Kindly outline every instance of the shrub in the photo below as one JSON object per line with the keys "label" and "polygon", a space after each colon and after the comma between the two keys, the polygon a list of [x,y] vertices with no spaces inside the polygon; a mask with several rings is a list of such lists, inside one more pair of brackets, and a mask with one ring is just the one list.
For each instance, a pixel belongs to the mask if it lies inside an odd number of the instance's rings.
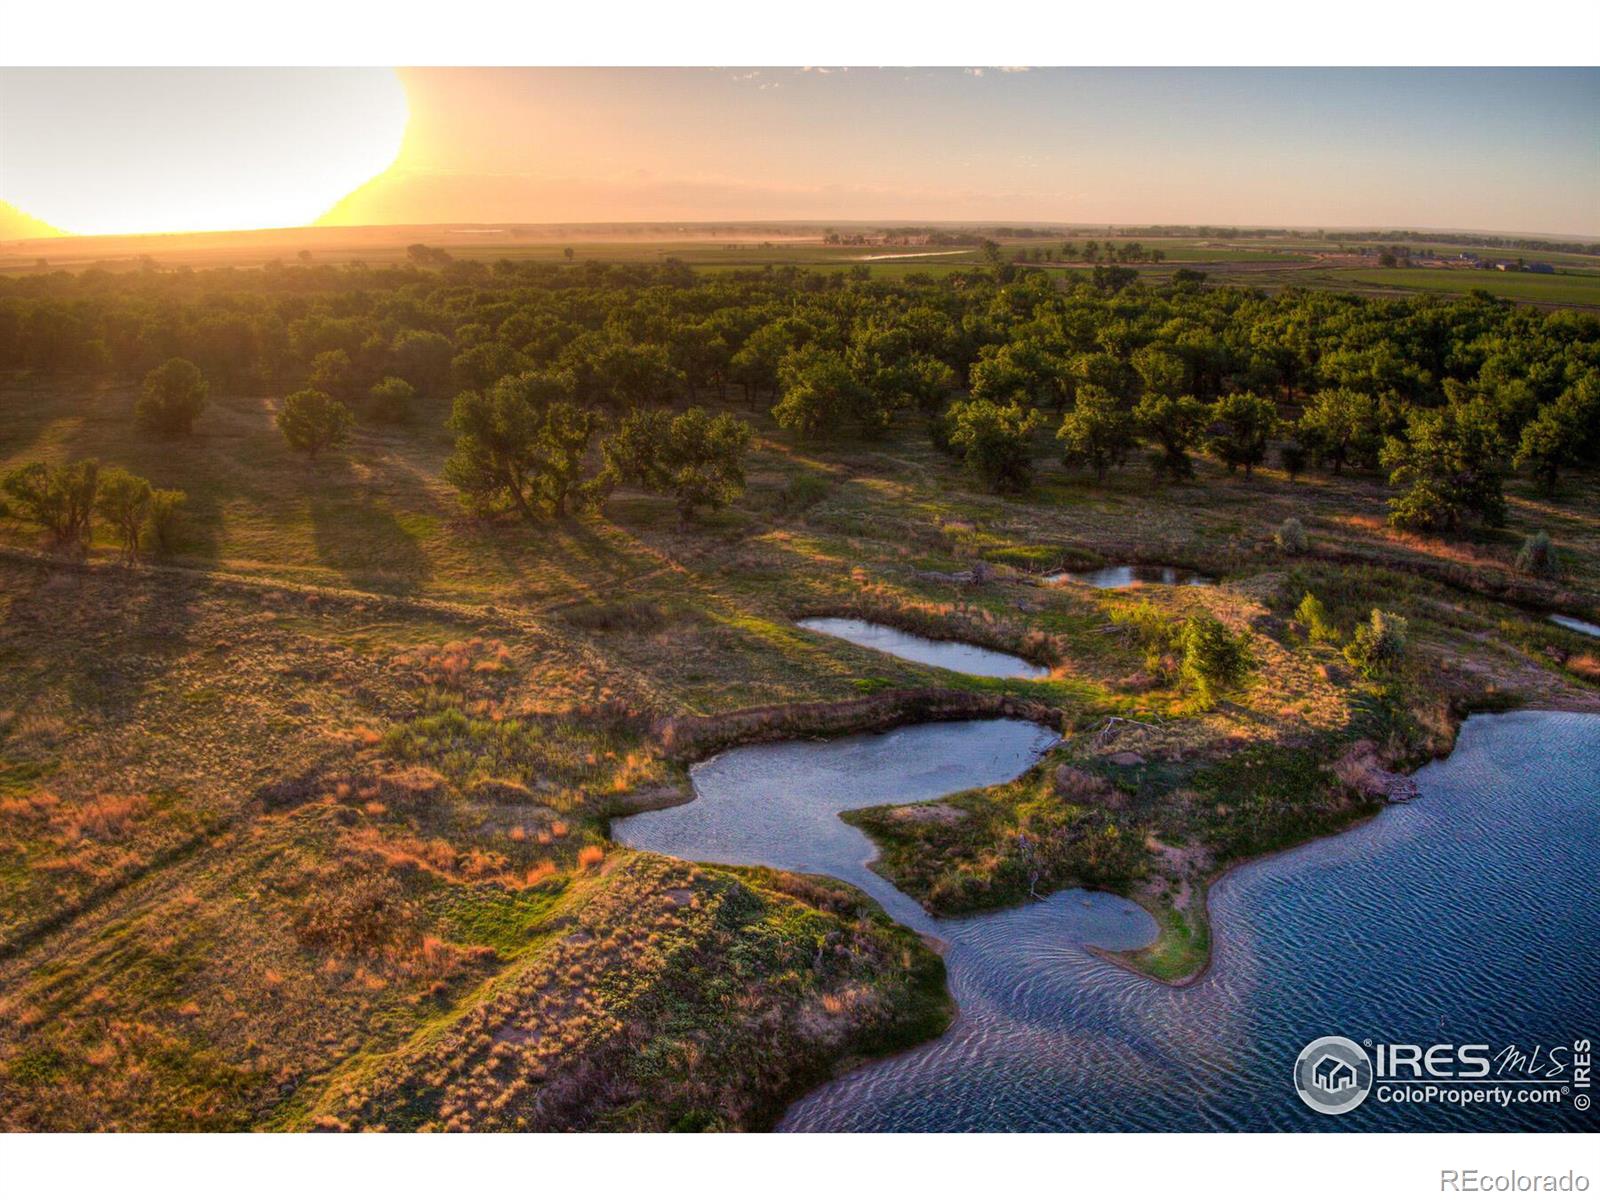
{"label": "shrub", "polygon": [[831,493],[832,484],[826,477],[808,472],[802,472],[788,481],[781,494],[780,502],[782,510],[786,513],[801,512],[818,504]]}
{"label": "shrub", "polygon": [[314,460],[321,450],[340,445],[347,439],[352,420],[351,412],[343,403],[316,389],[307,388],[287,396],[274,420],[291,448],[305,453]]}
{"label": "shrub", "polygon": [[1251,664],[1247,635],[1234,636],[1215,616],[1191,616],[1184,624],[1181,635],[1182,663],[1181,674],[1185,682],[1194,689],[1204,702],[1211,703],[1223,692],[1237,686],[1242,682]]}
{"label": "shrub", "polygon": [[1302,524],[1298,519],[1290,517],[1284,520],[1280,525],[1274,535],[1274,541],[1279,550],[1287,554],[1297,555],[1304,554],[1308,548],[1308,539]]}
{"label": "shrub", "polygon": [[117,466],[101,473],[95,510],[115,531],[126,558],[131,562],[138,559],[142,535],[149,517],[154,493],[149,481]]}
{"label": "shrub", "polygon": [[1558,577],[1560,573],[1558,553],[1547,533],[1540,531],[1526,538],[1516,558],[1516,567],[1519,571],[1551,579]]}
{"label": "shrub", "polygon": [[140,398],[135,405],[135,420],[140,427],[168,435],[190,434],[194,422],[206,405],[209,388],[198,367],[187,359],[173,358],[146,374]]}
{"label": "shrub", "polygon": [[8,472],[0,482],[0,490],[10,498],[17,512],[41,525],[49,531],[58,545],[67,546],[87,543],[98,489],[99,469],[97,460],[85,459],[55,467],[39,462],[29,463]]}
{"label": "shrub", "polygon": [[152,492],[149,513],[149,527],[152,540],[158,551],[169,554],[175,547],[180,511],[187,498],[184,492],[174,489],[157,489]]}
{"label": "shrub", "polygon": [[373,386],[369,393],[372,417],[377,421],[390,424],[406,423],[411,417],[411,406],[416,390],[405,379],[389,376]]}
{"label": "shrub", "polygon": [[1409,626],[1403,617],[1374,608],[1368,621],[1358,626],[1351,641],[1343,649],[1344,657],[1366,677],[1373,677],[1397,666],[1404,656]]}
{"label": "shrub", "polygon": [[1321,600],[1308,591],[1304,596],[1294,614],[1296,620],[1306,629],[1307,635],[1312,641],[1331,642],[1337,640],[1338,632]]}

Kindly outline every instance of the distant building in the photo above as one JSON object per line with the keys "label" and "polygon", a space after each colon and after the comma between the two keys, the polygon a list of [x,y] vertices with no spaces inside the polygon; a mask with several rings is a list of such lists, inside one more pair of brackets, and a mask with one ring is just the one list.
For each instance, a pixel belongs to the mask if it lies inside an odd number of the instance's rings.
{"label": "distant building", "polygon": [[1525,269],[1530,272],[1544,274],[1555,274],[1555,269],[1550,263],[1537,262],[1528,265]]}

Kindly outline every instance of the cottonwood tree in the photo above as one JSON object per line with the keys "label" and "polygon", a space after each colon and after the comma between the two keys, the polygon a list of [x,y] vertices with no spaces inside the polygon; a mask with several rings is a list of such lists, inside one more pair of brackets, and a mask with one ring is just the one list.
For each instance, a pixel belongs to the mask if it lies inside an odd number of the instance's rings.
{"label": "cottonwood tree", "polygon": [[968,471],[990,490],[999,493],[1015,493],[1025,491],[1032,479],[1032,435],[1043,418],[1039,412],[1014,403],[1002,406],[986,400],[971,400],[951,406],[948,440],[952,449],[961,455]]}
{"label": "cottonwood tree", "polygon": [[1506,515],[1503,482],[1505,448],[1492,409],[1480,398],[1435,409],[1416,409],[1410,415],[1404,436],[1388,439],[1380,461],[1390,472],[1390,484],[1406,490],[1389,502],[1391,524],[1401,528],[1452,531],[1472,517],[1491,527],[1503,525]]}
{"label": "cottonwood tree", "polygon": [[1221,429],[1208,442],[1209,450],[1228,467],[1230,474],[1242,465],[1246,478],[1251,478],[1254,467],[1265,461],[1271,437],[1278,423],[1276,406],[1269,400],[1248,391],[1223,396],[1211,408],[1210,417]]}
{"label": "cottonwood tree", "polygon": [[410,419],[412,402],[415,396],[415,389],[405,379],[391,376],[372,386],[369,393],[372,417],[379,421],[392,424],[404,423]]}
{"label": "cottonwood tree", "polygon": [[1346,465],[1375,467],[1383,438],[1377,401],[1371,395],[1348,388],[1334,388],[1318,392],[1305,407],[1296,428],[1299,441],[1305,445],[1317,463],[1331,468],[1334,474],[1340,474]]}
{"label": "cottonwood tree", "polygon": [[188,434],[206,404],[209,387],[200,370],[193,362],[182,358],[171,358],[145,376],[141,393],[135,407],[135,420],[140,427],[167,435]]}
{"label": "cottonwood tree", "polygon": [[321,451],[345,444],[354,419],[348,407],[340,401],[315,388],[306,388],[291,394],[284,399],[275,417],[275,423],[289,446],[315,460]]}
{"label": "cottonwood tree", "polygon": [[1589,446],[1597,437],[1596,426],[1600,424],[1600,375],[1592,374],[1537,411],[1537,415],[1522,428],[1513,465],[1520,470],[1527,470],[1539,480],[1548,495],[1555,496],[1560,471],[1583,464]]}
{"label": "cottonwood tree", "polygon": [[589,451],[602,422],[599,414],[572,401],[573,381],[567,373],[531,371],[499,380],[485,392],[464,392],[456,398],[447,427],[456,435],[455,449],[443,470],[469,507],[484,514],[512,510],[529,520],[566,515],[570,505],[586,506],[602,500],[610,478],[591,465]]}
{"label": "cottonwood tree", "polygon": [[1109,468],[1125,461],[1135,442],[1132,418],[1116,398],[1102,388],[1087,384],[1078,390],[1075,407],[1063,417],[1056,436],[1062,444],[1065,462],[1085,464],[1095,471],[1097,481],[1103,482]]}
{"label": "cottonwood tree", "polygon": [[841,354],[812,346],[786,354],[780,368],[781,398],[772,411],[779,425],[794,432],[802,439],[811,440],[821,435],[836,434],[865,408],[870,396]]}
{"label": "cottonwood tree", "polygon": [[676,497],[681,522],[687,522],[698,507],[719,507],[736,498],[744,489],[743,457],[753,433],[750,425],[725,413],[714,417],[696,406],[676,416],[663,409],[638,409],[628,415],[603,446],[608,467],[616,477],[652,491]]}
{"label": "cottonwood tree", "polygon": [[1173,397],[1153,394],[1143,398],[1134,410],[1134,419],[1142,433],[1159,447],[1151,456],[1151,464],[1157,476],[1177,481],[1193,478],[1194,470],[1189,452],[1196,444],[1204,427],[1208,412],[1206,406],[1192,396]]}
{"label": "cottonwood tree", "polygon": [[81,546],[88,542],[98,488],[100,469],[96,459],[84,459],[57,466],[34,461],[9,471],[0,481],[0,489],[10,501],[9,506],[44,527],[60,547]]}
{"label": "cottonwood tree", "polygon": [[114,467],[101,472],[95,506],[97,512],[113,528],[127,560],[131,562],[138,560],[144,527],[150,516],[154,493],[149,481],[120,467]]}

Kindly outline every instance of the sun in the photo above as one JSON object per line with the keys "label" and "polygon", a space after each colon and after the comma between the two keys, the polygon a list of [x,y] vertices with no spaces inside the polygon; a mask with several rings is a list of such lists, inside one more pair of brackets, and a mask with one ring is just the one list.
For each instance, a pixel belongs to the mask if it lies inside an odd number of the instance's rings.
{"label": "sun", "polygon": [[409,115],[405,91],[396,71],[383,69],[205,69],[61,70],[23,69],[0,72],[0,199],[69,234],[114,234],[278,228],[310,224],[347,194],[387,169],[399,155]]}

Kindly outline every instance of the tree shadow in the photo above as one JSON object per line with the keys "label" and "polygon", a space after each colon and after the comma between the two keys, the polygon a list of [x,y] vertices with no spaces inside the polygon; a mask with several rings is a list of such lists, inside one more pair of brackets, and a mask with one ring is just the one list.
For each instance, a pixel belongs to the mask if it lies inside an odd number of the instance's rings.
{"label": "tree shadow", "polygon": [[427,584],[433,572],[417,532],[407,528],[398,516],[385,505],[358,496],[345,499],[310,498],[307,502],[316,554],[320,563],[342,575],[349,584],[360,589],[410,596]]}

